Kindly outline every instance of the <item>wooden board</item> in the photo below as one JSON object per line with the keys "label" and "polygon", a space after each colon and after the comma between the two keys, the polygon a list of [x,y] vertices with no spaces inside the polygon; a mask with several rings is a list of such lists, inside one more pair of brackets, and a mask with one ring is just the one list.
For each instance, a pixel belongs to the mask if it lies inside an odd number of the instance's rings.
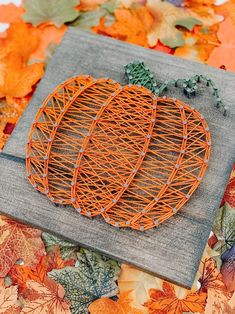
{"label": "wooden board", "polygon": [[[235,130],[234,126],[235,110],[233,105],[235,101],[234,87],[235,83],[235,76],[230,73],[180,59],[143,48],[89,33],[73,28],[68,31],[47,69],[45,77],[41,81],[31,102],[22,117],[6,146],[0,162],[1,179],[0,184],[0,211],[3,213],[74,241],[119,260],[133,264],[147,271],[183,286],[190,288],[193,282],[214,218],[216,210],[219,206],[232,166],[235,154]],[[28,134],[32,121],[45,96],[52,91],[55,86],[71,76],[83,73],[92,75],[96,77],[106,76],[125,84],[123,65],[140,58],[152,69],[159,81],[172,78],[187,77],[197,73],[204,74],[213,79],[221,89],[221,96],[228,105],[229,116],[225,118],[213,107],[214,99],[212,95],[202,88],[198,93],[198,97],[189,100],[180,92],[175,89],[169,90],[169,95],[180,99],[194,105],[205,116],[210,128],[212,136],[212,155],[206,175],[197,191],[190,200],[179,213],[158,228],[142,233],[137,231],[116,229],[98,218],[91,220],[81,216],[71,207],[54,207],[45,197],[34,191],[25,178],[25,167],[23,162]],[[15,161],[9,156],[16,156]]]}

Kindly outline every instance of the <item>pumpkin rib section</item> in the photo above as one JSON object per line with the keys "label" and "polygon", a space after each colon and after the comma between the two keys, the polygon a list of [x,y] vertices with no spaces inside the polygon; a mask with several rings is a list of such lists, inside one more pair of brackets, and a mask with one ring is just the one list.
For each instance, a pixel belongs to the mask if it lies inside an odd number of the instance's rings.
{"label": "pumpkin rib section", "polygon": [[76,182],[73,188],[72,198],[76,199],[73,205],[79,213],[91,217],[99,215],[105,212],[116,204],[137,173],[142,163],[149,144],[155,122],[156,112],[156,97],[148,90],[143,87],[137,86],[125,86],[118,89],[106,102],[98,115],[89,132],[89,142],[78,157],[77,166],[74,172],[73,182]]}
{"label": "pumpkin rib section", "polygon": [[101,78],[102,79],[93,80],[92,84],[87,85],[74,95],[73,100],[67,107],[57,128],[54,140],[52,143],[49,159],[50,163],[48,170],[48,186],[49,192],[48,196],[53,199],[54,202],[61,204],[69,204],[74,202],[76,198],[72,196],[72,192],[74,183],[73,176],[74,171],[78,170],[77,157],[83,154],[83,151],[90,139],[91,125],[96,122],[96,117],[102,109],[102,105],[120,86],[117,82]]}
{"label": "pumpkin rib section", "polygon": [[91,79],[89,83],[75,90],[70,101],[66,103],[54,126],[47,152],[46,153],[47,158],[45,162],[45,172],[47,175],[44,182],[46,193],[50,200],[59,204],[70,204],[74,201],[71,195],[73,173],[77,157],[83,146],[83,142],[87,140],[87,133],[94,118],[102,107],[102,103],[120,86],[117,82],[101,78],[97,80]]}
{"label": "pumpkin rib section", "polygon": [[129,227],[138,230],[146,230],[157,226],[177,212],[189,199],[198,186],[206,170],[210,153],[210,136],[209,129],[203,116],[188,105],[178,100],[174,100],[170,98],[158,98],[156,121],[148,151],[139,171],[129,188],[123,195],[119,202],[109,211],[103,214],[104,218],[110,217],[108,222],[114,225],[117,220],[121,227]]}
{"label": "pumpkin rib section", "polygon": [[51,94],[49,94],[38,111],[32,125],[29,135],[29,140],[27,144],[26,151],[26,166],[27,176],[30,182],[39,192],[44,193],[46,192],[45,183],[44,179],[47,174],[44,170],[46,153],[51,134],[54,128],[54,124],[55,124],[65,105],[76,90],[81,88],[93,81],[93,78],[87,75],[81,75],[79,76],[70,78],[63,83],[58,85]]}
{"label": "pumpkin rib section", "polygon": [[[177,174],[170,184],[163,197],[156,202],[146,216],[142,216],[142,220],[136,221],[134,228],[139,228],[140,225],[148,223],[145,229],[149,229],[159,225],[179,211],[183,205],[187,203],[199,185],[204,175],[207,168],[210,155],[211,139],[209,129],[204,117],[196,110],[188,105],[181,102],[181,103],[184,108],[185,114],[187,118],[187,146],[184,152],[184,157],[178,169]],[[149,224],[150,220],[152,220],[152,224]]]}

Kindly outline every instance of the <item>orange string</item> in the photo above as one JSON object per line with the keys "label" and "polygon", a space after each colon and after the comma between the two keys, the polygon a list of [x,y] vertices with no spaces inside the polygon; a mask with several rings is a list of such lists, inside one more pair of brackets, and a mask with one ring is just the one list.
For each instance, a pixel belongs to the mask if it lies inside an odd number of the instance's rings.
{"label": "orange string", "polygon": [[201,181],[207,167],[211,144],[209,129],[203,116],[193,108],[181,101],[163,97],[158,99],[146,88],[139,86],[129,86],[121,87],[118,83],[108,79],[100,79],[96,80],[89,76],[79,76],[70,79],[56,88],[47,98],[40,109],[32,126],[27,147],[26,166],[29,180],[37,190],[47,195],[53,203],[64,204],[72,204],[79,213],[89,217],[100,215],[104,217],[105,221],[117,227],[128,227],[139,230],[145,230],[155,227],[173,215],[189,200]]}

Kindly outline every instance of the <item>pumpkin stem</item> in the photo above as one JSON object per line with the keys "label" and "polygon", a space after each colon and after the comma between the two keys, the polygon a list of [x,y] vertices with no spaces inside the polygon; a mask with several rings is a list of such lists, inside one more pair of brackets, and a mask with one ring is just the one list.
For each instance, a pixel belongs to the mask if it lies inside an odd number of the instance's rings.
{"label": "pumpkin stem", "polygon": [[195,75],[189,78],[170,80],[165,81],[161,84],[157,84],[157,82],[153,74],[148,67],[145,66],[144,62],[140,61],[134,61],[124,66],[125,72],[127,76],[129,83],[132,84],[144,86],[150,90],[158,96],[162,96],[171,86],[182,88],[185,94],[188,98],[195,96],[199,86],[199,84],[204,83],[208,87],[212,89],[212,92],[216,99],[216,106],[226,117],[227,113],[227,109],[224,104],[219,95],[218,89],[213,81],[209,78],[203,75]]}

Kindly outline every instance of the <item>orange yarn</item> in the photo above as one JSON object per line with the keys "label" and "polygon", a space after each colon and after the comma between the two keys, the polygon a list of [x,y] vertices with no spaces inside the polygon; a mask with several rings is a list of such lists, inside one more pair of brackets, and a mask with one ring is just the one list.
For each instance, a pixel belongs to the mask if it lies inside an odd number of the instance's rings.
{"label": "orange yarn", "polygon": [[140,86],[129,86],[121,87],[118,83],[108,79],[100,79],[96,80],[89,76],[80,76],[70,79],[56,88],[52,94],[48,96],[38,113],[32,127],[27,147],[26,166],[29,179],[33,186],[39,191],[47,195],[52,202],[60,204],[72,204],[78,212],[89,217],[102,215],[107,222],[115,226],[144,230],[155,227],[178,211],[189,199],[199,184],[206,170],[210,152],[210,134],[205,119],[194,109],[180,101],[167,98],[158,98],[147,89]]}

